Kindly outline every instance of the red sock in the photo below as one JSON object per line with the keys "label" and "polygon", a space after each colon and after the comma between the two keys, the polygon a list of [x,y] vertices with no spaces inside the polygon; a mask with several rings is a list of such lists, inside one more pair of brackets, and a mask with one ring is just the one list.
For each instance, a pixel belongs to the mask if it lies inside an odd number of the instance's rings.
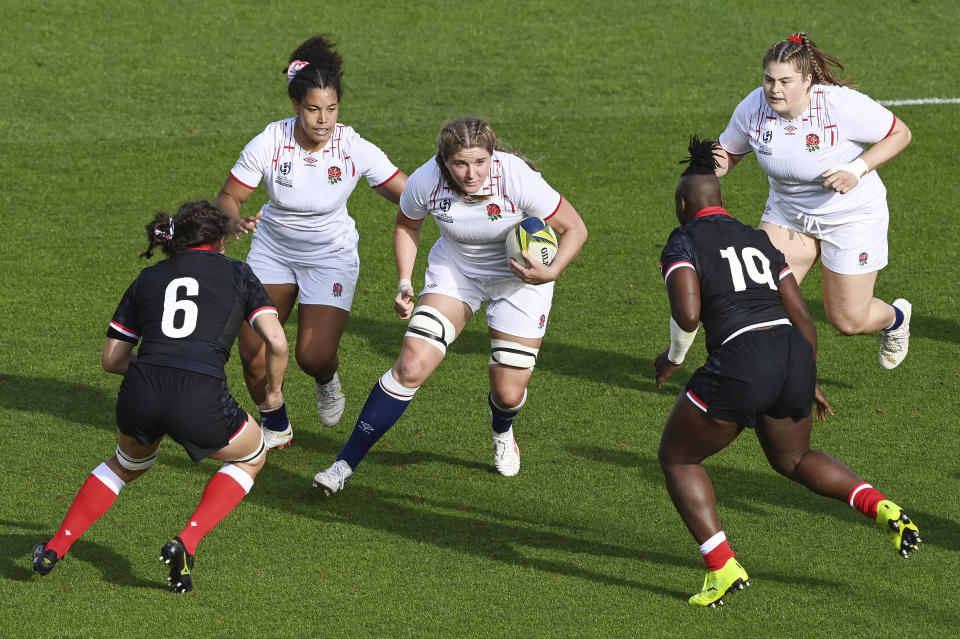
{"label": "red sock", "polygon": [[712,537],[706,542],[700,546],[700,549],[709,571],[721,570],[727,561],[735,556],[726,539],[725,534],[721,531]]}
{"label": "red sock", "polygon": [[877,515],[877,506],[879,502],[887,499],[883,494],[876,490],[869,483],[863,482],[853,488],[848,497],[848,503],[853,507],[872,519],[876,519]]}
{"label": "red sock", "polygon": [[227,464],[211,478],[206,487],[201,500],[190,520],[179,536],[190,555],[194,554],[199,541],[236,507],[249,491],[253,484],[253,478],[232,464]]}
{"label": "red sock", "polygon": [[72,545],[84,532],[112,506],[125,483],[103,462],[88,476],[71,505],[57,533],[46,545],[46,549],[53,549],[60,559],[67,553]]}

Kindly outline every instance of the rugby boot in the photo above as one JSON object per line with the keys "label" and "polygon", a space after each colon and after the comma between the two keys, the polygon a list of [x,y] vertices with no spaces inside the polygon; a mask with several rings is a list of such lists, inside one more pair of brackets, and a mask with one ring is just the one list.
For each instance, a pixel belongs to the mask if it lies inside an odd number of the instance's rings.
{"label": "rugby boot", "polygon": [[912,311],[912,305],[906,300],[901,298],[894,301],[891,305],[902,311],[904,318],[899,328],[881,331],[881,343],[879,353],[879,361],[882,367],[889,370],[895,368],[904,360],[908,352],[910,332],[909,328]]}
{"label": "rugby boot", "polygon": [[188,552],[179,536],[173,538],[162,547],[159,560],[169,566],[168,582],[174,592],[184,593],[193,590],[191,570],[194,564],[194,555]]}
{"label": "rugby boot", "polygon": [[750,585],[748,574],[732,556],[721,569],[709,572],[706,576],[701,591],[688,599],[689,604],[707,607],[723,606],[723,598],[726,594],[741,590]]}
{"label": "rugby boot", "polygon": [[338,424],[345,409],[345,398],[342,392],[339,378],[336,372],[333,377],[328,383],[322,385],[315,380],[318,402],[318,413],[321,423],[327,427],[333,427]]}
{"label": "rugby boot", "polygon": [[59,559],[55,551],[46,549],[46,543],[39,543],[32,549],[32,560],[33,570],[43,576],[50,573]]}
{"label": "rugby boot", "polygon": [[264,427],[261,427],[265,447],[268,449],[281,449],[291,444],[293,435],[292,426],[288,424],[287,428],[283,431],[279,431]]}
{"label": "rugby boot", "polygon": [[506,433],[493,433],[494,464],[497,471],[504,476],[514,476],[518,473],[520,466],[520,456],[514,435],[512,426]]}
{"label": "rugby boot", "polygon": [[345,485],[353,474],[352,470],[347,462],[343,460],[337,460],[332,466],[327,469],[316,474],[313,482],[313,486],[323,491],[325,495],[329,497],[343,489]]}
{"label": "rugby boot", "polygon": [[893,546],[902,557],[908,558],[911,551],[917,550],[922,541],[917,527],[900,507],[888,500],[882,500],[877,506],[877,514],[876,521],[885,529],[889,530]]}

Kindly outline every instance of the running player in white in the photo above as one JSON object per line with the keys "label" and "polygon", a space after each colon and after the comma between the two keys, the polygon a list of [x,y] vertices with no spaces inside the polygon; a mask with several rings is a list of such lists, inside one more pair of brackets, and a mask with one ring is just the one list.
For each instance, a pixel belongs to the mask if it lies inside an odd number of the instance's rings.
{"label": "running player in white", "polygon": [[799,284],[818,258],[822,261],[823,301],[828,322],[844,335],[882,333],[879,361],[884,368],[894,369],[907,355],[911,304],[903,298],[889,304],[873,296],[878,271],[887,265],[887,233],[889,217],[885,188],[875,170],[899,154],[911,141],[910,129],[891,112],[834,75],[833,67],[844,69],[836,58],[822,51],[802,32],[774,44],[764,55],[763,83],[737,106],[726,129],[719,139],[721,166],[716,172],[720,177],[752,150],[769,179],[770,191],[760,226],[785,256]]}
{"label": "running player in white", "polygon": [[[418,389],[441,363],[449,346],[485,301],[492,355],[489,364],[491,424],[493,432],[494,464],[500,475],[516,475],[521,462],[511,423],[524,404],[551,307],[554,281],[574,259],[587,239],[587,229],[576,210],[536,172],[525,158],[500,144],[486,120],[464,118],[447,122],[438,136],[436,156],[412,173],[397,213],[394,247],[399,280],[394,306],[399,318],[410,320],[397,363],[375,384],[359,416],[351,436],[331,467],[317,474],[313,484],[329,495],[341,490],[367,452],[400,417]],[[531,216],[546,218],[559,237],[559,249],[550,267],[529,259],[530,266],[507,261],[504,245],[506,234],[521,219]],[[420,228],[427,215],[432,215],[442,234],[429,253],[424,288],[415,307],[411,278],[418,249]]]}
{"label": "running player in white", "polygon": [[[342,85],[341,59],[328,40],[319,35],[301,44],[290,57],[286,70],[288,92],[296,116],[272,123],[245,147],[218,195],[217,206],[240,221],[241,232],[255,231],[247,260],[278,308],[281,323],[285,323],[299,298],[296,359],[301,369],[316,380],[319,417],[324,426],[337,425],[345,406],[338,376],[338,346],[351,308],[359,272],[358,233],[345,204],[362,176],[381,197],[398,204],[407,178],[377,146],[359,136],[352,128],[338,122]],[[264,343],[251,329],[240,332],[238,348],[248,389],[257,404],[263,401],[265,384]],[[283,448],[293,437],[285,405],[275,411],[261,414],[268,448]],[[258,214],[240,217],[241,207],[262,180],[270,199]]]}

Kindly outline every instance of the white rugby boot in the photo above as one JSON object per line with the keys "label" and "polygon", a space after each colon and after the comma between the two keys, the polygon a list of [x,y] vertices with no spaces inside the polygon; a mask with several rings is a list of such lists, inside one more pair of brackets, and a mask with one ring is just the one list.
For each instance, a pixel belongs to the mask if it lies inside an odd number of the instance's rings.
{"label": "white rugby boot", "polygon": [[287,428],[282,431],[278,431],[261,426],[264,443],[267,449],[281,449],[291,444],[293,433],[292,426],[288,424]]}
{"label": "white rugby boot", "polygon": [[313,486],[323,491],[325,495],[329,497],[343,489],[346,484],[352,475],[353,471],[345,460],[337,460],[332,466],[327,469],[316,474],[313,481]]}
{"label": "white rugby boot", "polygon": [[327,427],[333,427],[338,424],[345,409],[345,398],[341,390],[341,385],[338,375],[335,373],[332,379],[327,383],[322,385],[315,380],[318,402],[318,413],[321,423]]}
{"label": "white rugby boot", "polygon": [[882,367],[889,370],[898,366],[904,359],[908,352],[910,332],[909,328],[912,311],[912,306],[906,299],[898,298],[891,305],[902,311],[904,318],[899,328],[881,331],[881,343],[879,353],[879,361]]}
{"label": "white rugby boot", "polygon": [[512,426],[507,432],[500,434],[493,432],[494,464],[498,472],[504,476],[513,476],[518,473],[520,466],[520,457],[519,450],[514,435]]}

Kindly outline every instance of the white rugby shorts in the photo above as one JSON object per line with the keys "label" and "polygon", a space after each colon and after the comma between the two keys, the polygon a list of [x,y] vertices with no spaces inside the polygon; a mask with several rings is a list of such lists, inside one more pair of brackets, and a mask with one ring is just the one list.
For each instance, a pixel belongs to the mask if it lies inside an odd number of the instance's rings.
{"label": "white rugby shorts", "polygon": [[263,284],[297,284],[299,303],[332,306],[350,312],[359,274],[360,261],[356,246],[343,246],[319,259],[312,258],[310,262],[304,262],[259,249],[257,243],[253,243],[246,261]]}
{"label": "white rugby shorts", "polygon": [[440,294],[457,299],[467,304],[474,313],[479,310],[483,302],[487,302],[486,313],[488,327],[512,336],[528,338],[540,338],[544,336],[552,302],[554,282],[537,285],[527,284],[512,275],[470,276],[461,271],[441,242],[435,243],[429,254],[424,288],[419,295]]}
{"label": "white rugby shorts", "polygon": [[850,275],[874,272],[884,268],[888,262],[888,248],[887,237],[889,222],[889,215],[886,199],[881,197],[876,199],[868,217],[847,221],[832,219],[827,223],[815,215],[794,214],[781,210],[772,199],[768,199],[761,221],[771,223],[820,240],[821,263],[831,271],[839,274]]}

